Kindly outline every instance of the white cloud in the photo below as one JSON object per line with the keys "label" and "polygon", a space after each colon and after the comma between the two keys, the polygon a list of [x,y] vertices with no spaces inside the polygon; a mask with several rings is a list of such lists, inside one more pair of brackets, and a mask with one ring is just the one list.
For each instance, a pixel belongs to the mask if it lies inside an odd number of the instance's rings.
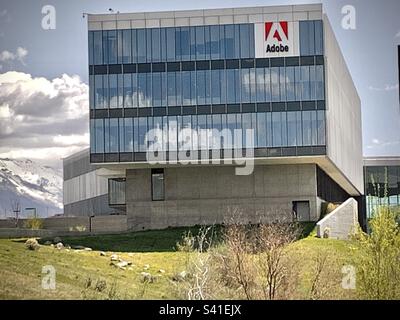
{"label": "white cloud", "polygon": [[398,31],[398,32],[395,36],[396,38],[400,37],[400,31]]}
{"label": "white cloud", "polygon": [[51,80],[41,77],[33,77],[29,74],[14,71],[0,74],[0,157],[6,157],[15,158],[26,157],[38,159],[58,160],[78,150],[88,146],[89,141],[88,128],[88,86],[77,76],[71,76],[64,74],[60,77]]}
{"label": "white cloud", "polygon": [[382,91],[387,92],[397,90],[399,89],[399,84],[392,85],[388,84],[387,84],[383,87],[379,87],[369,86],[368,89],[372,91]]}
{"label": "white cloud", "polygon": [[7,62],[9,63],[13,61],[18,61],[25,65],[25,60],[24,60],[28,54],[28,50],[27,49],[22,47],[18,47],[15,53],[11,52],[7,50],[0,52],[0,61],[3,62]]}

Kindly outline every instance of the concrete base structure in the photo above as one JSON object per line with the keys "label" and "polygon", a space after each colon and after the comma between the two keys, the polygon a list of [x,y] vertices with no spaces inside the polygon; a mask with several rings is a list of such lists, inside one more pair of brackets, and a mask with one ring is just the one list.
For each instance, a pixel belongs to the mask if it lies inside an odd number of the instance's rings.
{"label": "concrete base structure", "polygon": [[219,167],[213,166],[205,167],[165,168],[165,201],[151,201],[151,169],[126,170],[126,205],[129,229],[135,230],[152,229],[158,229],[175,226],[186,226],[200,224],[217,224],[229,221],[232,215],[247,223],[270,222],[278,220],[293,218],[293,209],[296,202],[308,203],[309,210],[305,210],[298,218],[301,221],[317,221],[320,216],[320,209],[321,201],[317,195],[317,186],[316,165],[260,165],[255,167],[253,174],[246,176],[235,175],[235,167]]}

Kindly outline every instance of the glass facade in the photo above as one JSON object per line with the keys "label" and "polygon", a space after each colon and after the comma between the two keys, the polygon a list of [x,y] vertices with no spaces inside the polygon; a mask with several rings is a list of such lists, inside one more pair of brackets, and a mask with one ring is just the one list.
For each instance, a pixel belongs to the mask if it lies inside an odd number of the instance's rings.
{"label": "glass facade", "polygon": [[[312,147],[319,147],[317,154],[324,154],[325,140],[325,94],[322,21],[300,21],[300,57],[255,59],[254,24],[235,24],[200,26],[94,31],[89,31],[89,76],[91,153],[95,155],[145,153],[153,143],[149,133],[152,129],[166,132],[160,136],[161,151],[232,149],[244,147],[253,147],[257,149],[286,148],[296,150],[283,155],[291,156],[315,154]],[[254,129],[254,141],[246,141],[246,129]],[[235,130],[243,130],[240,140],[236,138]],[[190,139],[183,135],[191,129]],[[97,157],[95,161],[106,161],[104,157]],[[302,154],[298,153],[299,148],[305,148]],[[226,137],[219,137],[225,129]],[[120,161],[118,157],[107,161]],[[126,159],[135,161],[135,156]]]}
{"label": "glass facade", "polygon": [[378,206],[383,205],[400,208],[400,166],[366,166],[364,169],[365,193],[366,197],[366,203],[367,217],[369,218],[373,216]]}

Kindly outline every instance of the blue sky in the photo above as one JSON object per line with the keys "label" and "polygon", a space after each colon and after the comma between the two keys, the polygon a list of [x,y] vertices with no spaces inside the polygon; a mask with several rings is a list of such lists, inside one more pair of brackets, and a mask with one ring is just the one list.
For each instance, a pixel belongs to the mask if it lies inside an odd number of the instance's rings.
{"label": "blue sky", "polygon": [[[274,1],[206,0],[201,1],[157,0],[147,1],[55,0],[2,0],[0,6],[0,156],[18,157],[28,155],[39,158],[56,160],[86,145],[88,140],[87,129],[87,103],[85,99],[88,79],[87,66],[87,20],[81,16],[83,12],[96,13],[106,13],[110,7],[119,12],[132,12],[272,5],[317,3],[321,1],[306,0],[296,1],[278,0]],[[400,156],[400,116],[397,61],[397,47],[400,43],[400,0],[328,0],[323,2],[325,11],[329,18],[362,101],[364,153],[365,156],[396,155]],[[341,10],[344,5],[353,5],[356,10],[356,30],[344,30],[341,25],[342,14]],[[43,30],[41,26],[43,16],[41,12],[43,5],[53,5],[56,10],[56,30]],[[63,106],[62,112],[52,105],[56,101]],[[16,81],[22,79],[25,86],[15,85]],[[4,75],[7,71],[18,71],[16,73]],[[44,106],[52,108],[49,115]]]}

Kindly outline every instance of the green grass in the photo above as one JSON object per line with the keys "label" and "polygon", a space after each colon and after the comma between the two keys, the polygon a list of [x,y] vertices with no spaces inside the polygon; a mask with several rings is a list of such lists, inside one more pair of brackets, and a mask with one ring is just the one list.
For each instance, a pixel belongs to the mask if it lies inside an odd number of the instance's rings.
{"label": "green grass", "polygon": [[[175,251],[175,245],[189,228],[177,228],[158,231],[148,231],[114,235],[75,237],[62,238],[63,244],[72,246],[79,245],[89,247],[94,251],[59,250],[43,245],[36,252],[25,249],[24,240],[0,239],[0,299],[108,299],[112,298],[127,299],[174,299],[178,298],[171,281],[173,275],[186,269],[188,253]],[[316,256],[321,252],[328,252],[339,268],[342,264],[351,263],[351,242],[318,239],[308,230],[309,236],[293,244],[289,249],[293,254],[304,260],[304,271],[312,267],[312,258]],[[51,264],[56,270],[57,289],[53,291],[41,289],[42,267]],[[111,253],[117,253],[122,259],[133,262],[132,270],[122,270],[110,265],[110,257]],[[140,275],[143,271],[160,276],[155,283],[143,284]],[[97,281],[106,281],[106,289],[101,292],[97,292],[94,288]],[[99,251],[106,251],[107,257],[100,256]],[[195,234],[200,229],[195,227],[190,230]],[[165,269],[165,274],[157,273],[159,269]],[[144,270],[144,264],[150,265],[149,270]],[[91,286],[87,288],[89,281]],[[46,240],[42,238],[41,243]]]}

